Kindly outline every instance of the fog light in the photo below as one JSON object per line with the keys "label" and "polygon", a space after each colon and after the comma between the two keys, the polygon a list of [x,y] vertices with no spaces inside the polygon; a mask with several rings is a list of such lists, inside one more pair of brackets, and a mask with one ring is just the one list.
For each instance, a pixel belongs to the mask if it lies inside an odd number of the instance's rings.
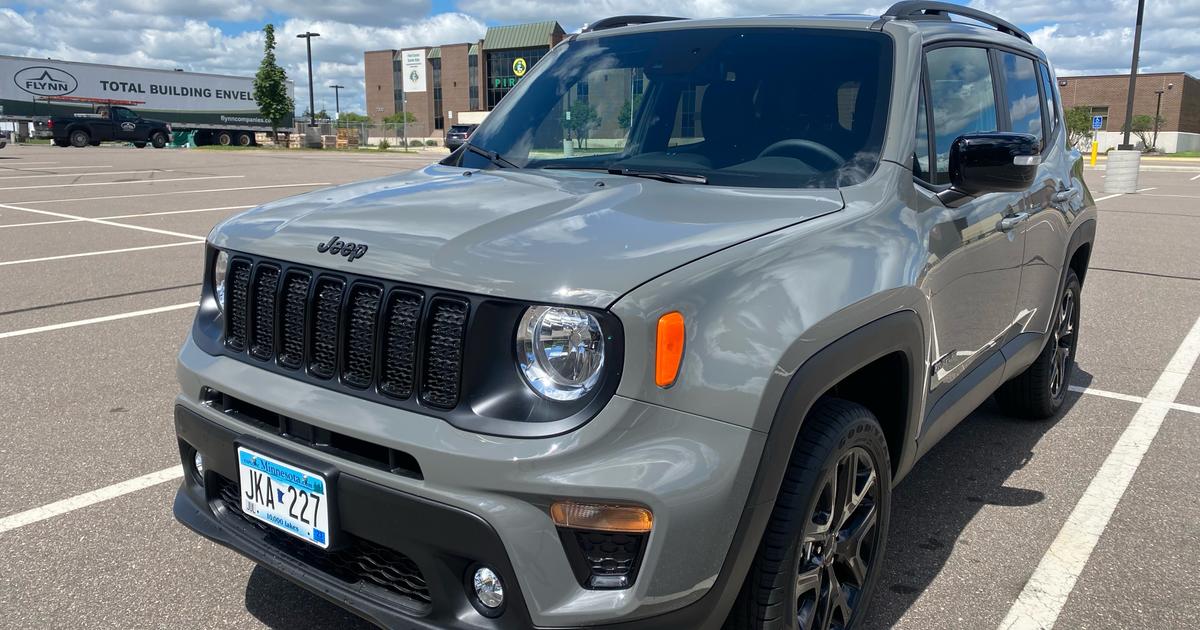
{"label": "fog light", "polygon": [[477,598],[482,605],[490,609],[498,609],[504,602],[504,592],[503,585],[499,577],[490,568],[482,567],[476,570],[473,579],[473,586]]}
{"label": "fog light", "polygon": [[203,457],[200,452],[197,451],[194,456],[193,462],[195,470],[200,480],[203,481],[204,475],[204,462]]}

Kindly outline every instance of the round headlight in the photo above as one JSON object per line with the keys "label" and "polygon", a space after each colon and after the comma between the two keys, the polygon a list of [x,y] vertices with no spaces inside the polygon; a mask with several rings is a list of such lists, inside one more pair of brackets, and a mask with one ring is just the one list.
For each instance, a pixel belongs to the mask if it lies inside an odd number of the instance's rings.
{"label": "round headlight", "polygon": [[537,306],[526,309],[518,328],[516,341],[518,358],[523,375],[532,389],[545,398],[560,401],[576,400],[589,393],[599,380],[604,361],[604,339],[598,319],[586,311],[571,308]]}
{"label": "round headlight", "polygon": [[223,310],[225,303],[226,278],[228,266],[228,256],[226,252],[220,251],[215,260],[213,272],[213,287],[214,293],[219,309]]}

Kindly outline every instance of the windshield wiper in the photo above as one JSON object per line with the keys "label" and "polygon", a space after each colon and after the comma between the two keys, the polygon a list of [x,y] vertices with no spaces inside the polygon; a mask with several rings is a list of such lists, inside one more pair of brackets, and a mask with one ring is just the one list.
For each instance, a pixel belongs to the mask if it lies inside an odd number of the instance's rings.
{"label": "windshield wiper", "polygon": [[708,180],[706,176],[699,175],[664,172],[658,171],[636,170],[625,168],[611,168],[607,170],[610,174],[653,179],[674,183],[707,184]]}
{"label": "windshield wiper", "polygon": [[469,151],[485,157],[492,163],[501,166],[505,166],[513,168],[521,168],[503,157],[499,153],[482,148],[467,142],[463,146]]}

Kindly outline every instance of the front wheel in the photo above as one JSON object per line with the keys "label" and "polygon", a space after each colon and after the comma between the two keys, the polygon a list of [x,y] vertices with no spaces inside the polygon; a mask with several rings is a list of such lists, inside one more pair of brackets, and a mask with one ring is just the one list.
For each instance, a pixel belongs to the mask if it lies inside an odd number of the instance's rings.
{"label": "front wheel", "polygon": [[151,145],[156,149],[160,149],[165,147],[167,143],[167,136],[162,132],[154,132],[150,138]]}
{"label": "front wheel", "polygon": [[1080,317],[1080,299],[1081,283],[1073,270],[1068,270],[1066,280],[1055,310],[1046,344],[1037,359],[1023,372],[1001,386],[995,396],[1002,409],[1008,414],[1024,418],[1041,419],[1049,418],[1058,412],[1064,402],[1074,367]]}
{"label": "front wheel", "polygon": [[838,399],[821,399],[804,420],[776,505],[754,560],[726,626],[735,630],[848,629],[860,623],[874,591],[884,550],[890,512],[891,472],[886,440],[878,421],[864,406]]}

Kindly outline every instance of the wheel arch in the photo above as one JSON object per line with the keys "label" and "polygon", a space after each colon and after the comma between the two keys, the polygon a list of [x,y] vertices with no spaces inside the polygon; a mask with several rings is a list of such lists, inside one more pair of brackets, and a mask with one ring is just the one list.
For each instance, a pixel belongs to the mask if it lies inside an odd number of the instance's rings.
{"label": "wheel arch", "polygon": [[1095,237],[1097,223],[1095,219],[1088,219],[1073,232],[1067,250],[1067,263],[1063,274],[1064,278],[1060,283],[1060,287],[1065,278],[1066,269],[1074,270],[1082,285],[1088,268],[1092,247]]}

